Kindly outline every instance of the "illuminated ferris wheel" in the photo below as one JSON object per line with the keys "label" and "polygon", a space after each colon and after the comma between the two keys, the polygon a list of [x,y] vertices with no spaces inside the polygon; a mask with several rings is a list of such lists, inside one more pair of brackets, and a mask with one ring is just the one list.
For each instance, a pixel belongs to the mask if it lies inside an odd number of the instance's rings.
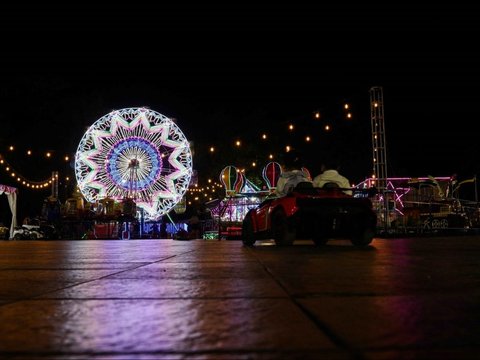
{"label": "illuminated ferris wheel", "polygon": [[168,117],[147,108],[127,108],[113,111],[97,120],[86,132],[79,143],[75,158],[75,171],[79,189],[87,201],[92,202],[108,198],[120,201],[129,198],[134,200],[137,206],[145,211],[146,218],[155,219],[166,213],[181,200],[189,185],[192,173],[192,157],[189,143],[179,127]]}

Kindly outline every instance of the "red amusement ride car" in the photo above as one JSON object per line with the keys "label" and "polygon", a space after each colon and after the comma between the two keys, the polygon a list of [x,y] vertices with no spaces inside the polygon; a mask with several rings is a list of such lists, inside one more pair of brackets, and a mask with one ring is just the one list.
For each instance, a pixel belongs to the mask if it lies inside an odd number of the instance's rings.
{"label": "red amusement ride car", "polygon": [[273,238],[277,246],[292,245],[295,239],[312,239],[315,245],[324,245],[330,238],[349,238],[354,246],[365,246],[371,243],[376,233],[377,215],[373,208],[370,198],[375,192],[373,188],[368,190],[352,189],[354,195],[349,195],[337,187],[313,188],[310,183],[300,183],[291,193],[283,197],[268,198],[256,207],[248,211],[242,223],[242,241],[245,246],[252,246],[257,240]]}

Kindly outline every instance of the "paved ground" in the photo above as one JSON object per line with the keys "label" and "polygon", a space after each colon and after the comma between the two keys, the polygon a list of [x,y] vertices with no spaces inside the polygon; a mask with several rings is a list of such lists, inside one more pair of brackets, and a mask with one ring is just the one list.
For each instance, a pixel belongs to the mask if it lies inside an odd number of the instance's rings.
{"label": "paved ground", "polygon": [[297,242],[294,247],[278,248],[266,241],[253,248],[244,248],[239,241],[194,240],[190,241],[162,240],[0,241],[0,359],[341,359],[480,359],[480,236],[401,239],[375,239],[370,248],[358,249],[343,241],[333,241],[318,249],[308,242]]}

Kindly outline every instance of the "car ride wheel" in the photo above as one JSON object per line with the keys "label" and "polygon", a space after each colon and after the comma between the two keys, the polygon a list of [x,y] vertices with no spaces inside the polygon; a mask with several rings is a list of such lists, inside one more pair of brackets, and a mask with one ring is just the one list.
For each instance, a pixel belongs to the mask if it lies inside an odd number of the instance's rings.
{"label": "car ride wheel", "polygon": [[444,229],[448,228],[449,226],[449,224],[448,219],[442,219],[441,222],[441,228]]}
{"label": "car ride wheel", "polygon": [[360,230],[360,229],[355,233],[351,239],[352,244],[356,246],[365,246],[369,245],[372,241],[375,235],[375,231],[372,227],[367,227]]}
{"label": "car ride wheel", "polygon": [[283,210],[276,210],[272,216],[272,236],[277,246],[281,246],[292,245],[295,239],[296,235],[295,231],[289,227],[288,220],[287,216]]}
{"label": "car ride wheel", "polygon": [[256,240],[254,230],[252,217],[250,211],[245,217],[242,224],[242,239],[243,245],[248,246],[253,246]]}

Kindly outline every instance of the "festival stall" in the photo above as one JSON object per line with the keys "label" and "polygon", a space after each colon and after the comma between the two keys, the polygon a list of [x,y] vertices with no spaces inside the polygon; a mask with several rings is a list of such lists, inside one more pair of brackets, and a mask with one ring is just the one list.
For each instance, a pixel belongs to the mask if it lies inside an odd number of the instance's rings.
{"label": "festival stall", "polygon": [[13,238],[13,233],[15,228],[17,224],[17,188],[12,187],[0,184],[0,195],[4,193],[7,197],[10,209],[12,213],[12,219],[10,227],[10,238]]}

